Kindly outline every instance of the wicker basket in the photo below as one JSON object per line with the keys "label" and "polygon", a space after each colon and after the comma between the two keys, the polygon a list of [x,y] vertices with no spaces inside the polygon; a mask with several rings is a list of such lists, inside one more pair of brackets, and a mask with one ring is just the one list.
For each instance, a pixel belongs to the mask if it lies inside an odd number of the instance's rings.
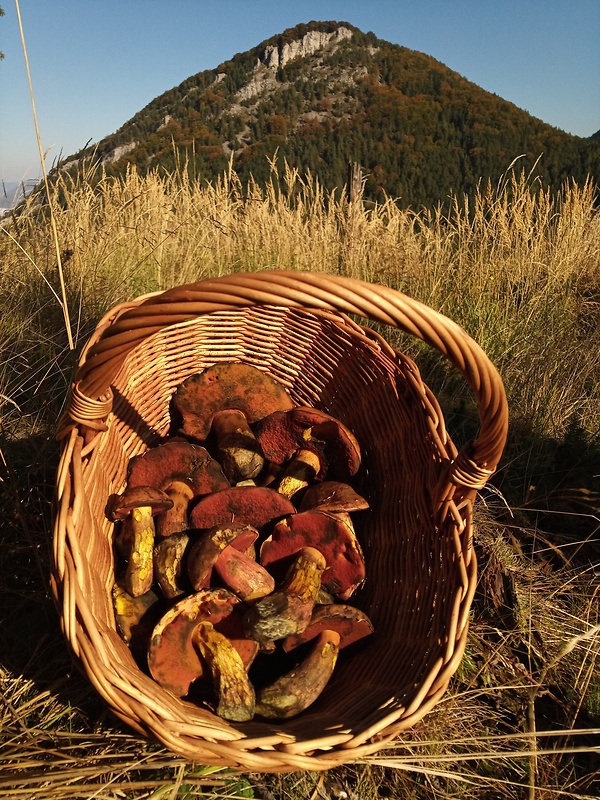
{"label": "wicker basket", "polygon": [[[205,280],[119,305],[103,318],[83,352],[61,428],[62,456],[58,472],[54,536],[53,591],[59,606],[64,633],[76,658],[113,712],[139,733],[158,739],[174,752],[201,763],[266,772],[327,769],[374,753],[422,718],[441,698],[461,659],[465,646],[469,610],[476,583],[476,563],[472,548],[472,508],[475,495],[495,469],[506,439],[507,409],[502,380],[483,352],[454,322],[394,290],[348,278],[296,272],[270,271]],[[297,403],[317,406],[342,419],[358,437],[364,452],[363,490],[372,505],[358,528],[367,561],[367,582],[351,601],[368,612],[376,630],[368,646],[348,660],[341,659],[325,692],[307,712],[285,722],[230,723],[166,691],[140,670],[116,631],[111,598],[113,581],[112,526],[104,514],[108,495],[122,490],[129,458],[160,442],[170,428],[169,402],[174,389],[187,376],[221,360],[240,360],[266,370],[285,385]],[[459,453],[446,433],[439,405],[411,360],[392,349],[380,335],[351,321],[349,313],[405,330],[442,352],[463,375],[476,396],[480,420],[479,438]]]}

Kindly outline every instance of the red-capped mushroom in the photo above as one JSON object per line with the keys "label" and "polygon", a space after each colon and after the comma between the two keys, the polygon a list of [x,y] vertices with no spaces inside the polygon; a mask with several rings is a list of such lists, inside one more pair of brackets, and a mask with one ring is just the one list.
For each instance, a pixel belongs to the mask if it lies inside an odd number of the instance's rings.
{"label": "red-capped mushroom", "polygon": [[295,508],[291,502],[272,489],[265,487],[237,486],[217,492],[200,500],[191,511],[190,518],[190,523],[193,528],[200,529],[212,528],[218,525],[225,525],[235,522],[251,525],[259,529],[288,515],[295,513]]}
{"label": "red-capped mushroom", "polygon": [[229,546],[245,551],[254,544],[258,537],[258,532],[254,526],[241,522],[217,525],[201,533],[190,549],[187,559],[188,576],[194,589],[198,590],[208,587],[212,570],[223,551]]}
{"label": "red-capped mushroom", "polygon": [[288,517],[276,524],[271,535],[263,543],[260,550],[260,562],[272,572],[276,577],[296,553],[306,546],[318,549],[324,556],[327,566],[321,578],[322,586],[338,598],[346,601],[365,578],[365,563],[361,547],[351,525],[338,514],[329,514],[319,511],[305,511]]}
{"label": "red-capped mushroom", "polygon": [[185,530],[189,527],[188,510],[192,499],[228,488],[230,484],[218,462],[209,453],[205,448],[181,439],[172,439],[131,459],[128,468],[127,486],[132,487],[143,485],[151,485],[164,490],[171,498],[173,502],[172,509],[157,519],[157,533],[160,538],[164,538],[174,533]]}
{"label": "red-capped mushroom", "polygon": [[340,637],[339,649],[341,649],[373,633],[373,626],[367,615],[362,611],[352,606],[341,604],[332,604],[328,605],[315,605],[309,624],[302,632],[288,636],[283,640],[282,645],[284,651],[288,652],[313,639],[325,630],[332,630],[337,632]]}
{"label": "red-capped mushroom", "polygon": [[236,409],[243,412],[249,424],[254,423],[273,412],[292,408],[294,403],[282,384],[266,373],[251,365],[238,362],[221,362],[189,377],[178,386],[173,398],[174,405],[183,418],[183,433],[204,442],[208,437],[215,414],[226,409]]}
{"label": "red-capped mushroom", "polygon": [[299,507],[299,511],[317,510],[328,513],[351,512],[368,509],[369,505],[368,501],[357,493],[349,484],[337,481],[324,481],[310,486],[304,493]]}
{"label": "red-capped mushroom", "polygon": [[323,480],[327,477],[343,480],[355,475],[361,465],[361,452],[358,442],[352,433],[341,421],[322,411],[308,407],[296,407],[286,412],[275,412],[256,423],[254,430],[266,459],[278,465],[288,464],[277,489],[288,498],[315,480]]}
{"label": "red-capped mushroom", "polygon": [[188,436],[202,442],[207,440],[211,431],[216,440],[215,453],[232,484],[257,477],[265,464],[262,452],[250,425],[276,410],[285,410],[293,407],[293,402],[284,387],[268,374],[251,365],[237,362],[222,362],[187,378],[178,388],[173,398],[173,404],[182,416],[182,430]]}
{"label": "red-capped mushroom", "polygon": [[241,601],[232,593],[227,590],[220,589],[204,590],[185,597],[169,609],[158,622],[153,631],[148,650],[148,665],[151,675],[159,684],[180,698],[187,695],[193,682],[203,675],[203,663],[194,645],[193,638],[194,631],[200,622],[209,621],[219,630]]}

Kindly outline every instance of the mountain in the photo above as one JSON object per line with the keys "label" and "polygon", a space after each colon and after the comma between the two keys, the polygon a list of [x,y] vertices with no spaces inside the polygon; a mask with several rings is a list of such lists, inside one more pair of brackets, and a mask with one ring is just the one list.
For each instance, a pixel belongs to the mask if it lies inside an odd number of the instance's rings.
{"label": "mountain", "polygon": [[16,207],[27,195],[30,192],[34,190],[39,182],[31,179],[24,182],[0,182],[0,219],[9,211]]}
{"label": "mountain", "polygon": [[558,189],[567,177],[582,183],[589,174],[600,184],[600,141],[573,136],[538,120],[511,103],[479,87],[430,56],[384,41],[345,22],[311,22],[288,30],[214,68],[199,73],[153,100],[115,133],[63,162],[62,168],[72,169],[85,155],[100,158],[109,174],[121,174],[131,163],[143,172],[157,167],[172,170],[183,164],[206,180],[215,180],[231,163],[244,182],[252,175],[261,185],[268,177],[273,154],[303,172],[310,170],[328,190],[346,185],[349,162],[358,162],[364,170],[366,198],[381,199],[387,194],[412,207],[446,201],[450,192],[471,192],[482,179],[496,182],[516,158],[521,169],[540,175],[548,186]]}

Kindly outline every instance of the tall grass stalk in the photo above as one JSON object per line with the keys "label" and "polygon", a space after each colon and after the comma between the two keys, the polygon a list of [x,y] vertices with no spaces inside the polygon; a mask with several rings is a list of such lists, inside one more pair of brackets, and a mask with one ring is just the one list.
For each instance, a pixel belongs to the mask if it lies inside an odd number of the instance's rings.
{"label": "tall grass stalk", "polygon": [[49,184],[39,127],[28,56],[21,15],[19,0],[15,0],[16,9],[29,89],[35,131],[45,189],[47,195],[54,243],[57,260],[57,268],[61,290],[61,303],[63,311],[64,323],[70,349],[74,348],[67,300],[62,265],[62,261],[53,209],[53,198],[49,188]]}

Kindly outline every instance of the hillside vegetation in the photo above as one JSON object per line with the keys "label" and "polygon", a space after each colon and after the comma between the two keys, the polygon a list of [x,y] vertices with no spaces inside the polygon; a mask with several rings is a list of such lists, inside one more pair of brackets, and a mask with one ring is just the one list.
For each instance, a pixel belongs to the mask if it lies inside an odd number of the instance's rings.
{"label": "hillside vegetation", "polygon": [[[600,730],[600,622],[598,611],[600,428],[600,219],[593,207],[594,187],[570,182],[555,194],[528,175],[509,173],[497,183],[482,185],[468,205],[456,196],[447,211],[411,212],[387,200],[377,205],[354,202],[290,168],[279,173],[272,165],[266,185],[245,184],[231,171],[212,184],[190,178],[185,165],[172,176],[156,170],[140,176],[132,167],[118,179],[97,171],[60,177],[48,207],[31,195],[21,213],[5,221],[0,230],[0,399],[2,403],[0,478],[4,544],[0,556],[1,728],[0,785],[4,797],[17,798],[131,798],[252,797],[292,799],[324,796],[371,800],[380,797],[443,798],[592,798],[600,787],[597,743]],[[414,296],[459,322],[491,355],[506,383],[512,417],[509,444],[499,471],[477,506],[476,545],[481,574],[466,656],[445,700],[391,751],[326,775],[240,776],[187,763],[139,737],[106,715],[89,682],[73,670],[47,590],[51,539],[50,508],[58,456],[54,433],[77,355],[102,314],[121,300],[224,272],[271,268],[318,270],[384,283]],[[385,329],[388,339],[414,356],[447,413],[449,426],[459,445],[473,435],[477,417],[463,385],[441,361],[411,341]]]}
{"label": "hillside vegetation", "polygon": [[495,180],[517,158],[522,158],[522,167],[539,175],[547,186],[557,191],[568,177],[583,186],[588,176],[600,182],[600,141],[569,135],[537,119],[503,99],[479,87],[430,56],[385,41],[343,22],[313,22],[287,30],[210,70],[198,73],[156,98],[117,131],[94,146],[66,159],[62,168],[72,170],[82,157],[94,157],[103,163],[108,174],[123,176],[129,164],[144,173],[159,167],[169,172],[184,162],[192,179],[215,180],[231,164],[244,184],[252,176],[263,189],[270,178],[267,158],[277,157],[280,170],[286,162],[303,175],[318,175],[324,189],[341,191],[346,182],[349,161],[361,163],[366,176],[365,199],[383,201],[385,196],[394,197],[402,208],[448,204],[449,195],[456,191],[474,196],[480,181]]}

